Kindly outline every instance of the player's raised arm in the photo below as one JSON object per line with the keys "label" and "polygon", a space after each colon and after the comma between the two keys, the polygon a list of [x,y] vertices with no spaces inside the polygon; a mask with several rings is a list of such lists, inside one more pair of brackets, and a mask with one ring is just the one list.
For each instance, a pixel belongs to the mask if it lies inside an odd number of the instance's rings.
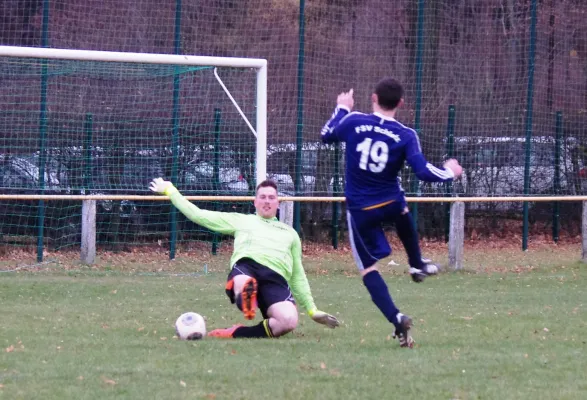
{"label": "player's raised arm", "polygon": [[157,193],[163,194],[169,197],[171,201],[179,211],[192,221],[213,231],[225,234],[234,234],[243,216],[241,214],[204,210],[201,209],[188,200],[176,189],[172,183],[161,178],[155,178],[150,185],[150,190]]}
{"label": "player's raised arm", "polygon": [[414,131],[414,136],[407,145],[406,150],[406,160],[413,170],[418,179],[428,182],[441,182],[450,181],[459,177],[462,173],[462,169],[457,160],[453,159],[447,160],[444,164],[443,168],[438,168],[428,162],[422,153],[417,135]]}
{"label": "player's raised arm", "polygon": [[337,96],[337,105],[331,117],[324,126],[321,131],[321,138],[324,143],[333,143],[343,141],[345,140],[343,131],[339,129],[339,125],[343,118],[351,112],[354,105],[353,90],[352,88],[347,92],[343,92]]}

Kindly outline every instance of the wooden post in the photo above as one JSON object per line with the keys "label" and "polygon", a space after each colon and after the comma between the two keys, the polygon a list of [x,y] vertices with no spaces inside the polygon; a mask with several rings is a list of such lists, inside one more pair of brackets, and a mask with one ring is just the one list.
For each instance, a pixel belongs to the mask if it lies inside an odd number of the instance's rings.
{"label": "wooden post", "polygon": [[587,201],[583,201],[582,204],[582,261],[586,263],[587,263]]}
{"label": "wooden post", "polygon": [[85,264],[92,264],[95,262],[96,252],[96,200],[84,200],[82,204],[82,224],[81,247],[81,261]]}
{"label": "wooden post", "polygon": [[294,207],[294,202],[292,201],[281,201],[280,204],[279,217],[280,221],[288,225],[293,227]]}
{"label": "wooden post", "polygon": [[465,204],[463,202],[458,201],[451,204],[450,218],[449,239],[449,267],[455,270],[462,269],[463,265],[464,234]]}

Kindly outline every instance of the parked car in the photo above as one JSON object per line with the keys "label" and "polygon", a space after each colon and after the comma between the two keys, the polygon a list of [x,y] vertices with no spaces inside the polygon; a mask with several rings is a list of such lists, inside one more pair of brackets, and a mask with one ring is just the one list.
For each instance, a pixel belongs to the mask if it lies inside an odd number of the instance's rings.
{"label": "parked car", "polygon": [[[524,194],[524,183],[526,156],[526,139],[522,137],[460,137],[455,139],[455,154],[466,170],[462,180],[464,194],[472,196],[512,196]],[[554,194],[555,170],[555,141],[553,137],[532,137],[529,161],[530,192],[534,194],[539,194],[543,193]],[[566,193],[575,195],[572,182],[577,173],[573,164],[572,153],[577,141],[573,138],[566,138],[562,144],[559,164],[560,176],[559,187]]]}
{"label": "parked car", "polygon": [[[10,195],[42,194],[47,195],[92,194],[100,194],[100,190],[79,190],[72,186],[69,169],[58,159],[48,156],[45,163],[44,179],[40,181],[39,153],[32,154],[0,154],[0,193]],[[80,201],[60,200],[52,200],[43,202],[44,216],[44,232],[53,247],[60,247],[79,243],[81,239],[81,205]],[[39,210],[40,205],[39,201],[29,200],[3,200],[0,204],[0,231],[1,235],[30,236],[34,237],[38,235]],[[123,224],[134,226],[140,223],[137,209],[133,202],[127,201],[118,202],[117,207],[111,200],[97,201],[97,216],[98,232],[107,231],[99,227],[112,224],[113,219],[119,220],[118,225]]]}
{"label": "parked car", "polygon": [[[343,196],[344,186],[344,144],[340,145],[338,156],[339,168],[337,178],[334,173],[335,155],[334,146],[323,144],[319,142],[306,142],[302,144],[301,155],[301,166],[300,170],[301,186],[297,192],[304,196]],[[281,191],[290,195],[295,195],[295,178],[296,170],[295,166],[297,153],[296,144],[290,144],[269,145],[267,153],[267,177],[275,181]]]}

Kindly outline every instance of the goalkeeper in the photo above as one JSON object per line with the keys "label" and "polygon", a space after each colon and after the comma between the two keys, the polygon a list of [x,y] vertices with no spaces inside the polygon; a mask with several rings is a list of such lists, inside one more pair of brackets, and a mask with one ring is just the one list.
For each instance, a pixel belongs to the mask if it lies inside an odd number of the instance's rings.
{"label": "goalkeeper", "polygon": [[305,309],[313,320],[334,329],[340,324],[334,316],[318,310],[314,302],[306,275],[302,265],[301,243],[297,232],[289,226],[278,221],[276,217],[279,204],[276,183],[267,179],[258,185],[254,202],[256,214],[245,214],[209,211],[200,209],[183,197],[171,182],[156,177],[150,184],[151,190],[168,196],[173,204],[190,220],[213,231],[234,236],[234,249],[230,262],[232,267],[227,279],[226,292],[232,303],[235,303],[246,319],[251,320],[255,318],[257,307],[261,311],[263,321],[253,326],[235,325],[229,328],[212,330],[207,336],[227,338],[254,338],[277,337],[287,334],[296,328],[298,321],[296,301]]}

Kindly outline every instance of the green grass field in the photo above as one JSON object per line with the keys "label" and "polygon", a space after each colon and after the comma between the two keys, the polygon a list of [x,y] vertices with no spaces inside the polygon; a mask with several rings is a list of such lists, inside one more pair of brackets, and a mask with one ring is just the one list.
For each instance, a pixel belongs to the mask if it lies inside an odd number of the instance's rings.
{"label": "green grass field", "polygon": [[[587,399],[587,267],[581,264],[559,263],[555,266],[537,260],[529,270],[482,271],[443,274],[416,285],[403,273],[385,271],[385,277],[397,303],[416,323],[413,335],[417,343],[413,350],[401,349],[391,336],[391,328],[373,305],[357,274],[349,268],[350,260],[334,262],[325,257],[319,262],[308,262],[309,277],[318,307],[336,314],[343,323],[340,329],[328,330],[303,315],[296,333],[274,340],[221,340],[209,338],[199,342],[183,342],[174,338],[173,321],[182,311],[195,311],[205,315],[209,328],[226,327],[243,319],[225,297],[223,287],[226,274],[212,264],[206,276],[178,276],[159,274],[139,274],[135,268],[78,268],[74,270],[56,269],[0,274],[0,399],[9,399],[303,399]],[[216,265],[225,265],[222,256]],[[325,262],[332,267],[326,273]]]}

